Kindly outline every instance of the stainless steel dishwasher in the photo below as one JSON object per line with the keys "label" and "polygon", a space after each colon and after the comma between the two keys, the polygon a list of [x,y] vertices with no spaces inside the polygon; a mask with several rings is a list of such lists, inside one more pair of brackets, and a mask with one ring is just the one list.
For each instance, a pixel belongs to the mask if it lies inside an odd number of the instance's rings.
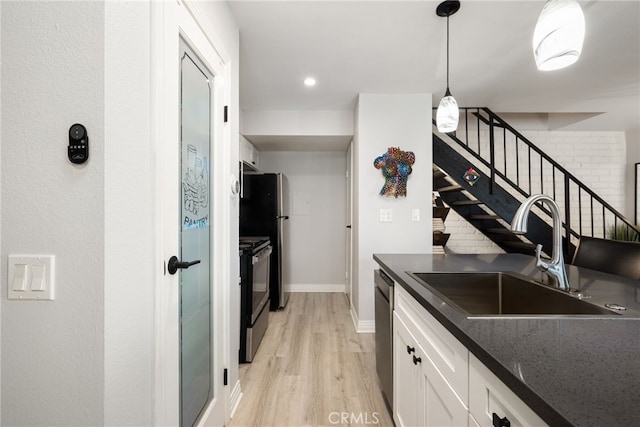
{"label": "stainless steel dishwasher", "polygon": [[375,332],[376,354],[376,369],[382,387],[382,391],[389,408],[393,411],[393,359],[392,336],[393,298],[393,289],[394,283],[392,279],[381,270],[375,270],[374,274],[375,290]]}

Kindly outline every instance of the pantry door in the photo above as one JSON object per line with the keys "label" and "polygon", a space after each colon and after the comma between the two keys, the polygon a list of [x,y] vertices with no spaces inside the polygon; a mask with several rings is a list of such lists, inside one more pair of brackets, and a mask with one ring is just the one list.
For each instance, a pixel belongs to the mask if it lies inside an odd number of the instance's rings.
{"label": "pantry door", "polygon": [[214,345],[213,312],[215,307],[212,255],[212,236],[211,218],[213,210],[211,176],[213,113],[212,115],[214,75],[182,37],[180,43],[180,135],[179,216],[180,252],[173,264],[168,263],[169,273],[179,274],[180,368],[180,426],[193,426],[217,394],[212,371],[217,361],[212,350]]}
{"label": "pantry door", "polygon": [[224,383],[225,359],[229,344],[224,331],[229,328],[225,316],[225,271],[223,255],[225,225],[222,221],[224,209],[222,195],[224,144],[227,132],[223,111],[228,92],[225,64],[195,17],[187,2],[153,2],[154,17],[161,23],[156,30],[159,72],[153,83],[158,99],[157,105],[158,177],[162,221],[158,239],[164,263],[164,277],[157,300],[156,425],[191,426],[224,425],[227,408]]}

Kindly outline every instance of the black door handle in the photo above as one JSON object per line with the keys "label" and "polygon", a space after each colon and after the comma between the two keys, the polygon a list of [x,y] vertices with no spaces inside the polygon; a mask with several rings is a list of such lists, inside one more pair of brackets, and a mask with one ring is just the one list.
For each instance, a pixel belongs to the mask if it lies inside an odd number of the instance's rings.
{"label": "black door handle", "polygon": [[186,269],[193,265],[198,264],[202,261],[200,260],[196,260],[188,262],[179,261],[179,260],[176,256],[172,256],[169,260],[167,266],[168,272],[172,275],[176,273],[178,269]]}
{"label": "black door handle", "polygon": [[495,427],[510,427],[510,422],[507,417],[501,418],[495,413],[493,413],[492,416],[492,425]]}
{"label": "black door handle", "polygon": [[412,346],[407,345],[407,353],[410,354],[413,352],[415,352],[415,347],[410,347]]}
{"label": "black door handle", "polygon": [[421,363],[421,357],[417,357],[414,355],[413,357],[413,361],[414,365],[417,365]]}

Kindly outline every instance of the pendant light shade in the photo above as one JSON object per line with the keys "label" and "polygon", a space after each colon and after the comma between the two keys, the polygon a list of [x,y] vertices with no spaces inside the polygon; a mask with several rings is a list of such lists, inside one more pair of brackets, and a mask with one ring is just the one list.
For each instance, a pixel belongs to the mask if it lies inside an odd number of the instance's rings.
{"label": "pendant light shade", "polygon": [[533,34],[533,48],[536,64],[539,70],[546,71],[561,69],[570,65],[577,61],[581,53],[585,32],[585,20],[583,12],[577,0],[548,0],[545,4],[539,17]]}
{"label": "pendant light shade", "polygon": [[457,102],[451,94],[449,87],[449,17],[458,11],[460,7],[460,1],[456,0],[448,0],[439,4],[436,10],[438,16],[447,18],[447,68],[446,72],[447,78],[447,85],[445,94],[439,104],[436,115],[436,123],[438,131],[442,133],[448,133],[455,132],[457,128],[459,119],[459,110]]}
{"label": "pendant light shade", "polygon": [[438,132],[445,133],[455,132],[457,128],[459,119],[459,108],[457,102],[450,92],[448,87],[445,94],[445,95],[441,100],[438,107],[436,115],[436,121]]}

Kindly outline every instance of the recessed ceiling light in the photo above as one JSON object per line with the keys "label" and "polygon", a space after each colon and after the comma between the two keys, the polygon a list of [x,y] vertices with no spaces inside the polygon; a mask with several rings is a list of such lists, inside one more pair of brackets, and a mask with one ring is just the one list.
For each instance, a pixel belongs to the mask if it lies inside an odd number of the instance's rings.
{"label": "recessed ceiling light", "polygon": [[311,87],[316,85],[316,81],[315,79],[311,77],[307,77],[306,79],[305,77],[304,83],[306,86]]}

